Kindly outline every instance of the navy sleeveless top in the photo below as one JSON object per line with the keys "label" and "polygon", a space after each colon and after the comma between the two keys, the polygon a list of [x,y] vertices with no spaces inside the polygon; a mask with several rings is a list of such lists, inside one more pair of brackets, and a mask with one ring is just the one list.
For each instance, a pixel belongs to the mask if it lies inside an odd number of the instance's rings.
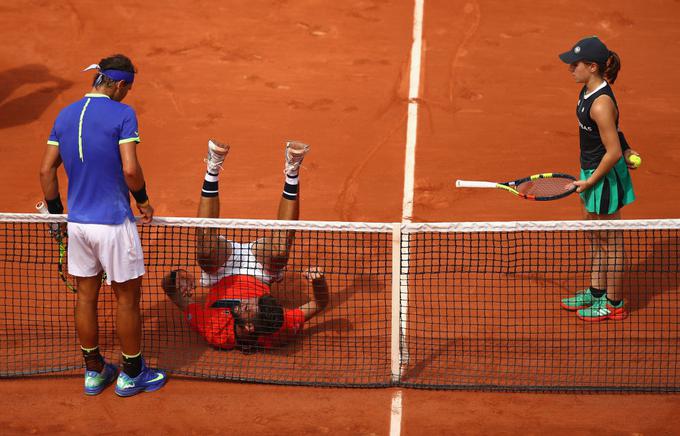
{"label": "navy sleeveless top", "polygon": [[614,94],[610,85],[605,81],[600,87],[586,97],[587,88],[585,85],[579,95],[579,99],[577,105],[577,116],[579,124],[580,138],[580,160],[581,168],[587,170],[592,169],[596,169],[606,152],[606,148],[602,142],[597,124],[590,116],[590,110],[594,101],[601,95],[608,95],[612,100],[617,110],[616,122],[617,132],[619,119],[618,112],[618,106]]}

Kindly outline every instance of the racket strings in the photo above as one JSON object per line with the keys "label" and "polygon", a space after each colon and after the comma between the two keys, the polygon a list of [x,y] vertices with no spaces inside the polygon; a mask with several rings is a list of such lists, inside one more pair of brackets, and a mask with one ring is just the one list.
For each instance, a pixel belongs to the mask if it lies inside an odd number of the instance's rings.
{"label": "racket strings", "polygon": [[560,177],[552,177],[550,178],[540,178],[524,182],[518,185],[516,189],[522,194],[538,197],[550,197],[563,195],[571,192],[576,189],[572,179]]}

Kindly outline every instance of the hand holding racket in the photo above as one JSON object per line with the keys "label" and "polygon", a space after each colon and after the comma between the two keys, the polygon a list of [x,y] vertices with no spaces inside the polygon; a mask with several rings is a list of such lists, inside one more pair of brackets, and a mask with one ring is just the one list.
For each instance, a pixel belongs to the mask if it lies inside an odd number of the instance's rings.
{"label": "hand holding racket", "polygon": [[[67,243],[66,241],[67,233],[64,227],[63,223],[49,223],[49,234],[58,244],[58,261],[57,268],[59,276],[66,286],[68,290],[74,293],[76,292],[76,287],[72,284],[69,281],[64,270],[64,262],[67,252]],[[37,211],[42,214],[49,214],[48,208],[44,202],[40,201],[35,206]]]}
{"label": "hand holding racket", "polygon": [[[50,236],[59,242],[61,240],[66,236],[66,231],[62,223],[49,223],[49,232]],[[37,212],[43,214],[48,215],[50,214],[46,204],[42,200],[35,205]]]}
{"label": "hand holding racket", "polygon": [[456,180],[456,187],[461,188],[495,188],[504,190],[526,200],[543,201],[556,200],[567,196],[575,192],[577,187],[574,183],[576,180],[574,176],[558,173],[543,173],[508,182],[469,181],[461,180]]}

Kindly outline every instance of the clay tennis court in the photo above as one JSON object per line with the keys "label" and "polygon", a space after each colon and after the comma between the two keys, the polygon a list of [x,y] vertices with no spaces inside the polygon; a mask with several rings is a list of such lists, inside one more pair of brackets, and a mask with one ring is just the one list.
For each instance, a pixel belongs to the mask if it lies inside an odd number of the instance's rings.
{"label": "clay tennis court", "polygon": [[[303,169],[302,220],[397,222],[402,221],[405,179],[413,177],[413,222],[580,219],[581,211],[576,196],[550,203],[525,202],[505,193],[454,190],[454,179],[509,179],[545,171],[578,172],[578,135],[573,110],[579,88],[556,56],[584,35],[597,34],[621,56],[623,68],[614,87],[621,110],[621,128],[645,161],[633,176],[638,201],[624,209],[624,218],[679,218],[677,168],[680,163],[676,73],[680,66],[680,2],[635,3],[450,1],[425,0],[414,175],[405,174],[411,49],[414,5],[411,1],[335,1],[173,2],[172,6],[124,0],[106,5],[94,1],[44,2],[19,1],[0,6],[0,33],[4,42],[0,59],[0,137],[5,169],[0,175],[0,212],[31,212],[40,196],[38,167],[53,120],[61,108],[89,91],[91,74],[79,70],[116,51],[129,55],[140,71],[126,102],[137,110],[143,142],[138,149],[157,216],[195,216],[207,138],[215,137],[233,144],[228,163],[230,197],[222,206],[222,217],[273,219],[281,185],[282,144],[290,137],[308,142],[314,148]],[[495,393],[383,388],[371,389],[312,388],[217,382],[175,376],[162,391],[123,400],[108,390],[94,399],[82,395],[81,376],[54,376],[0,380],[0,426],[4,433],[128,432],[134,434],[215,433],[389,434],[394,395],[401,395],[401,433],[406,434],[672,434],[680,401],[676,395]],[[65,197],[65,177],[60,186]]]}

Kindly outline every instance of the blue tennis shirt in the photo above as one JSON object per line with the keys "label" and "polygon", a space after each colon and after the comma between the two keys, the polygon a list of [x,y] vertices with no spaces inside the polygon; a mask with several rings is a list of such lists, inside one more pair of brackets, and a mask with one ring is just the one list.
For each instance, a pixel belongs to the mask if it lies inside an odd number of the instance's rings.
{"label": "blue tennis shirt", "polygon": [[134,216],[130,207],[129,191],[123,175],[119,145],[128,142],[140,142],[136,114],[130,106],[111,100],[107,95],[91,93],[86,94],[84,98],[64,108],[57,117],[47,143],[58,147],[68,178],[68,220],[72,222],[91,224],[121,224],[127,219],[134,221]]}

